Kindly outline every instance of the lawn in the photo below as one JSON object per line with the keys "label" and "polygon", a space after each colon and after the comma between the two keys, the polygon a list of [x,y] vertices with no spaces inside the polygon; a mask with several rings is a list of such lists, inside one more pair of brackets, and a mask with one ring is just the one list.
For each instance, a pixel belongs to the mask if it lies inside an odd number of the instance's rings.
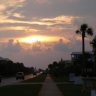
{"label": "lawn", "polygon": [[33,82],[34,83],[35,82],[37,83],[42,82],[40,83],[44,82],[45,78],[46,78],[46,74],[44,73],[42,74],[30,79],[22,81],[22,83],[29,83]]}
{"label": "lawn", "polygon": [[90,91],[87,89],[86,88],[83,92],[82,87],[83,89],[82,85],[78,85],[70,84],[59,84],[57,85],[63,94],[65,96],[90,96]]}
{"label": "lawn", "polygon": [[70,82],[69,79],[67,76],[57,77],[51,76],[53,80],[57,83],[58,88],[60,89],[64,96],[90,96],[90,88],[85,87],[82,85],[78,85],[74,84],[71,80]]}
{"label": "lawn", "polygon": [[83,78],[84,82],[85,80],[86,85],[92,88],[92,89],[96,89],[96,79],[90,78]]}
{"label": "lawn", "polygon": [[54,81],[57,82],[70,82],[69,79],[69,77],[68,76],[64,76],[60,77],[51,76]]}
{"label": "lawn", "polygon": [[0,87],[0,96],[38,96],[38,94],[40,90],[42,85],[40,84],[33,84],[35,85],[29,84],[31,85],[27,84],[29,85],[12,85],[8,86]]}

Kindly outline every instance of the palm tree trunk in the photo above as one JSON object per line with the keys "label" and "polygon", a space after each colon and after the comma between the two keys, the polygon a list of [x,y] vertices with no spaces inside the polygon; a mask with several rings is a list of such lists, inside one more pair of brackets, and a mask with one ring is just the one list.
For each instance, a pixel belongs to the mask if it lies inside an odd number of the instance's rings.
{"label": "palm tree trunk", "polygon": [[84,41],[85,37],[85,32],[82,32],[82,75],[84,73],[85,61],[85,39]]}
{"label": "palm tree trunk", "polygon": [[94,61],[93,70],[95,76],[96,74],[96,49],[94,52]]}

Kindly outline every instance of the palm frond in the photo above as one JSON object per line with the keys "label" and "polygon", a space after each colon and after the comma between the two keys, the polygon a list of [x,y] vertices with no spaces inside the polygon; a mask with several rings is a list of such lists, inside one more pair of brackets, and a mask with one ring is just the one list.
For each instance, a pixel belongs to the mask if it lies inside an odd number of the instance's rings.
{"label": "palm frond", "polygon": [[94,38],[91,43],[94,49],[95,47],[96,49],[96,39]]}
{"label": "palm frond", "polygon": [[80,34],[81,32],[78,30],[76,30],[76,34]]}
{"label": "palm frond", "polygon": [[92,47],[96,49],[96,35],[90,43],[92,46]]}
{"label": "palm frond", "polygon": [[87,34],[91,36],[93,35],[93,29],[92,28],[88,28],[87,30]]}
{"label": "palm frond", "polygon": [[80,28],[81,33],[82,32],[85,32],[88,27],[88,25],[86,24],[82,24]]}

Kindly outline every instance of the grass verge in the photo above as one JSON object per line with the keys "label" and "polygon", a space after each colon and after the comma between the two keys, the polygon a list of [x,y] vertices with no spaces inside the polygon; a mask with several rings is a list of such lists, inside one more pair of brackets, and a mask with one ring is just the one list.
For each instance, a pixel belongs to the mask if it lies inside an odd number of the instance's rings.
{"label": "grass verge", "polygon": [[46,78],[46,74],[42,73],[44,74],[39,75],[36,77],[26,80],[22,81],[22,83],[30,83],[33,82],[31,83],[38,82],[44,82],[45,78]]}
{"label": "grass verge", "polygon": [[82,85],[78,85],[70,84],[57,84],[57,85],[63,94],[65,96],[90,96],[90,90],[86,89],[87,90],[82,90],[83,86],[82,88]]}
{"label": "grass verge", "polygon": [[27,84],[29,85],[12,85],[8,86],[0,87],[0,96],[38,96],[38,94],[40,90],[42,85],[40,84],[34,84],[36,85],[29,84],[31,85]]}
{"label": "grass verge", "polygon": [[60,77],[51,76],[54,81],[57,82],[70,82],[69,79],[69,77],[68,76],[64,76]]}
{"label": "grass verge", "polygon": [[[58,88],[60,89],[64,96],[90,96],[90,88],[85,87],[82,85],[78,85],[74,84],[71,80],[70,82],[69,79],[67,76],[59,77],[51,76],[53,80],[57,83]],[[59,83],[60,81],[60,85]]]}

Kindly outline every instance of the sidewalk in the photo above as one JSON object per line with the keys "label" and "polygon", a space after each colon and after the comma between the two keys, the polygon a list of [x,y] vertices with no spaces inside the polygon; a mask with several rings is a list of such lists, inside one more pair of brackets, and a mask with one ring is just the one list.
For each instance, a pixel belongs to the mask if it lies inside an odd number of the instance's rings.
{"label": "sidewalk", "polygon": [[48,74],[47,76],[44,83],[42,88],[39,94],[39,96],[63,96],[63,95],[58,88],[55,83]]}

